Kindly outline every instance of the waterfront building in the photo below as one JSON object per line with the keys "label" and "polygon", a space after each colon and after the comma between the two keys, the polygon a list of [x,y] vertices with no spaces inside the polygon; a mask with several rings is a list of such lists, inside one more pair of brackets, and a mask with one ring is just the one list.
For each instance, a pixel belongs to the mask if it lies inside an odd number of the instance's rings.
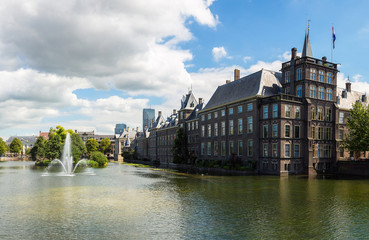
{"label": "waterfront building", "polygon": [[334,170],[338,160],[348,160],[353,154],[345,150],[341,145],[344,136],[348,131],[346,124],[352,104],[358,101],[366,103],[367,99],[365,94],[357,92],[351,90],[351,83],[347,81],[345,90],[337,87],[337,64],[327,61],[327,57],[314,58],[309,37],[309,31],[306,31],[301,57],[297,56],[297,49],[292,47],[290,60],[282,64],[280,73],[264,69],[244,77],[240,78],[240,70],[234,69],[234,81],[227,80],[226,84],[219,86],[205,106],[201,98],[198,103],[191,91],[181,100],[181,108],[165,120],[160,113],[153,125],[144,136],[137,140],[138,148],[138,155],[154,161],[168,164],[172,162],[173,158],[171,150],[179,128],[183,127],[187,136],[186,147],[187,163],[193,164],[195,159],[226,162],[235,158],[245,165],[256,168],[259,173],[277,175],[300,174],[314,174]]}

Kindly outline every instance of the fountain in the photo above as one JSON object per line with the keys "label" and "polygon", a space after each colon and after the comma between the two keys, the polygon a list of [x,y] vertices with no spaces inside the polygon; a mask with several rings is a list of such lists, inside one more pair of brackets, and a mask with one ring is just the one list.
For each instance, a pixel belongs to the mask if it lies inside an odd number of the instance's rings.
{"label": "fountain", "polygon": [[61,160],[59,159],[54,159],[49,165],[46,169],[48,174],[52,170],[57,166],[61,166],[62,171],[59,172],[59,175],[68,176],[74,176],[74,174],[78,166],[81,166],[88,167],[88,163],[85,159],[79,160],[73,169],[73,158],[71,148],[71,140],[70,135],[71,134],[67,133],[63,149]]}

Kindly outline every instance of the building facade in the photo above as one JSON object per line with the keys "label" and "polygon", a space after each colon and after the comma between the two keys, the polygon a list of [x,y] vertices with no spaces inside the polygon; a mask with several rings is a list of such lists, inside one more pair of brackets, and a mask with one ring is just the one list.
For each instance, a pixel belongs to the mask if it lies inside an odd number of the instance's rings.
{"label": "building facade", "polygon": [[366,95],[351,90],[351,82],[346,82],[346,89],[337,88],[337,75],[338,71],[336,63],[328,62],[326,57],[314,58],[309,37],[309,32],[306,32],[301,57],[297,56],[297,49],[292,47],[290,60],[282,64],[280,73],[263,69],[257,72],[241,78],[239,70],[234,71],[234,81],[229,81],[218,87],[206,105],[201,101],[197,102],[191,91],[181,100],[181,107],[176,115],[178,120],[171,124],[160,115],[149,130],[150,135],[141,139],[142,146],[146,146],[145,157],[151,160],[169,163],[173,160],[170,149],[172,148],[176,130],[182,126],[187,136],[186,147],[188,164],[193,164],[195,159],[203,159],[226,162],[232,159],[237,159],[247,166],[253,166],[262,174],[286,175],[291,174],[314,174],[334,170],[337,161],[349,159],[353,155],[341,147],[344,136],[348,131],[346,124],[350,109],[355,101],[366,102]]}
{"label": "building facade", "polygon": [[148,108],[150,109],[145,108],[144,110],[143,108],[143,122],[142,129],[148,128],[152,127],[152,125],[155,119],[155,109]]}

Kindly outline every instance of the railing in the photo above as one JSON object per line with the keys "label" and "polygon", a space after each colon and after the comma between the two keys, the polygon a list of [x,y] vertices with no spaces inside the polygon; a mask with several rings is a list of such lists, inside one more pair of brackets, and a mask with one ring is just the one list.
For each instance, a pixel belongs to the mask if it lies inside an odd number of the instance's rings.
{"label": "railing", "polygon": [[[337,69],[337,64],[325,61],[318,59],[308,57],[304,57],[296,60],[296,64],[300,64],[306,62],[315,64],[332,68]],[[282,68],[286,68],[291,66],[291,61],[290,61],[282,64]]]}

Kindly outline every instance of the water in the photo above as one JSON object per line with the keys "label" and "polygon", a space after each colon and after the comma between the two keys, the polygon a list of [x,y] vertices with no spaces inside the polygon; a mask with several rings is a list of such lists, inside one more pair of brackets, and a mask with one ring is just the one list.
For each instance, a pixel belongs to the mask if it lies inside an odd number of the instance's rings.
{"label": "water", "polygon": [[309,179],[301,177],[282,178],[270,176],[214,177],[173,173],[110,163],[108,167],[103,169],[95,169],[95,176],[77,174],[73,177],[42,177],[43,169],[35,169],[30,162],[0,162],[0,239],[365,239],[369,234],[369,180],[349,180]]}

